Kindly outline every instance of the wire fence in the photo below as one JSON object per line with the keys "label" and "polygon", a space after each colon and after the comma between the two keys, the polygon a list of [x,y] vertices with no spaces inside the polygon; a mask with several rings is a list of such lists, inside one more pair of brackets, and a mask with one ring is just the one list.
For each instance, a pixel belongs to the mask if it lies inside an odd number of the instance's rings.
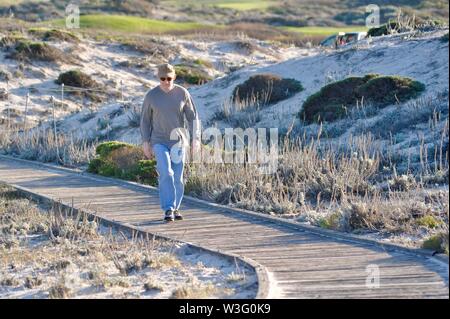
{"label": "wire fence", "polygon": [[[8,79],[6,82],[6,90],[1,91],[6,97],[7,110],[6,108],[6,130],[2,128],[2,131],[7,131],[7,133],[18,132],[27,132],[34,127],[30,125],[29,116],[32,95],[38,96],[42,96],[42,93],[50,96],[50,101],[49,106],[51,109],[51,118],[49,119],[47,114],[46,120],[50,120],[49,127],[53,132],[55,140],[56,150],[56,155],[59,160],[60,156],[58,137],[57,110],[58,103],[63,108],[65,108],[65,100],[69,100],[73,102],[74,99],[77,99],[77,95],[71,95],[70,99],[66,98],[66,94],[79,93],[90,93],[107,95],[115,97],[115,101],[109,101],[109,103],[125,103],[130,101],[124,99],[124,84],[122,80],[120,80],[120,89],[110,88],[112,89],[90,88],[84,88],[61,84],[59,88],[28,88],[25,97],[23,119],[22,125],[13,125],[12,120],[12,103],[10,99],[11,91]],[[79,104],[84,105],[84,100]],[[56,96],[60,98],[58,102]]]}
{"label": "wire fence", "polygon": [[[57,104],[61,105],[61,107],[65,108],[65,93],[96,93],[110,96],[111,95],[117,99],[113,102],[117,102],[121,103],[130,101],[124,99],[124,85],[122,80],[120,80],[120,89],[110,88],[112,89],[90,88],[85,88],[61,84],[59,88],[39,88],[39,89],[32,87],[28,89],[25,95],[25,110],[23,116],[24,119],[22,129],[25,130],[29,129],[28,125],[29,107],[30,109],[31,97],[37,92],[50,95],[50,104],[52,115],[52,119],[55,123],[56,119],[55,115]],[[8,79],[6,82],[6,89],[2,92],[6,98],[6,103],[8,106],[6,109],[6,128],[9,132],[12,128],[12,119],[13,114],[11,114],[12,108],[11,109],[12,104],[10,100],[10,95],[11,91]],[[70,102],[78,97],[75,95],[71,95]],[[84,105],[84,101],[81,101],[80,105]],[[56,97],[56,96],[60,96],[59,102]]]}

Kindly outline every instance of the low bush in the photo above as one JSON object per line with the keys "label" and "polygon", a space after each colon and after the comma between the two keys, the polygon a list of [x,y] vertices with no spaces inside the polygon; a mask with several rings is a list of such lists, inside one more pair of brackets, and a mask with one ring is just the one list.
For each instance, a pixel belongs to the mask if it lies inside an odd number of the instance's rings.
{"label": "low bush", "polygon": [[197,66],[195,66],[184,64],[178,64],[180,65],[175,65],[176,79],[177,82],[185,84],[185,83],[195,85],[201,85],[213,79],[207,73]]}
{"label": "low bush", "polygon": [[404,102],[410,99],[418,97],[425,89],[424,84],[409,78],[398,76],[384,76],[376,74],[369,74],[363,77],[350,77],[343,80],[331,83],[325,86],[316,93],[308,97],[304,103],[300,115],[307,123],[325,121],[330,122],[344,117],[348,114],[349,108],[355,107],[358,102],[368,102],[380,108],[391,104]]}
{"label": "low bush", "polygon": [[[79,88],[90,89],[95,90],[99,90],[103,89],[103,85],[91,78],[91,76],[79,70],[71,70],[60,74],[55,82],[60,85],[64,83],[65,86],[69,86]],[[95,91],[82,91],[78,92],[74,91],[70,91],[69,90],[70,94],[88,97],[97,102],[100,102],[104,99]]]}
{"label": "low bush", "polygon": [[45,43],[39,42],[33,42],[26,40],[20,40],[15,43],[14,51],[7,56],[17,60],[30,62],[33,61],[37,61],[54,62],[58,61],[69,60],[66,54],[60,50],[56,48]]}
{"label": "low bush", "polygon": [[62,41],[75,43],[79,42],[79,38],[74,34],[71,32],[56,29],[36,28],[32,28],[27,31],[31,34],[40,37],[42,40],[47,41]]}
{"label": "low bush", "polygon": [[156,160],[146,160],[143,151],[140,147],[126,143],[114,141],[110,141],[99,144],[96,149],[96,153],[97,157],[90,161],[88,168],[88,172],[99,174],[104,176],[113,177],[140,182],[146,184],[153,185],[157,185]]}
{"label": "low bush", "polygon": [[247,101],[255,100],[254,101],[262,102],[267,105],[276,103],[280,101],[291,97],[297,93],[303,90],[303,88],[300,82],[294,79],[290,79],[282,78],[276,75],[270,74],[259,74],[251,77],[243,83],[236,86],[232,95],[234,102]]}

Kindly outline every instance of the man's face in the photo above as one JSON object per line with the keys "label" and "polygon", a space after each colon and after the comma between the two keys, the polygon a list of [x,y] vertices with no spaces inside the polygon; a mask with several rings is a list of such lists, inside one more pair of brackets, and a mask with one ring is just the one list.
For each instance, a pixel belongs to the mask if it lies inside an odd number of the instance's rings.
{"label": "man's face", "polygon": [[170,90],[172,89],[174,85],[175,75],[170,75],[170,74],[166,76],[161,76],[160,79],[160,84],[162,88],[166,90]]}

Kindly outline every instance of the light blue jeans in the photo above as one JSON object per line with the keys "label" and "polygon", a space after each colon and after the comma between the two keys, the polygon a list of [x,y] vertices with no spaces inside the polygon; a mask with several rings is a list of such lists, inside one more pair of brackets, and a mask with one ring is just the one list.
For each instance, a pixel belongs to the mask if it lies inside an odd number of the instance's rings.
{"label": "light blue jeans", "polygon": [[185,158],[185,149],[182,147],[175,146],[171,148],[162,144],[155,144],[153,147],[153,151],[157,162],[156,167],[158,174],[158,184],[161,209],[165,212],[170,209],[172,210],[176,210],[180,207],[184,192],[184,187],[183,174]]}

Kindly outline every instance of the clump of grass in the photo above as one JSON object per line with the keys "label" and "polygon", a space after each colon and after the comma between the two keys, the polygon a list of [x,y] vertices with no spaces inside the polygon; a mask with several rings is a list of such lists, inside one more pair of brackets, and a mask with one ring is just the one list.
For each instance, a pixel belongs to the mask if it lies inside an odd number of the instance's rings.
{"label": "clump of grass", "polygon": [[67,259],[63,259],[58,261],[49,267],[51,268],[50,269],[56,270],[60,271],[65,269],[69,267],[73,263],[69,260]]}
{"label": "clump of grass", "polygon": [[207,73],[197,66],[193,65],[182,64],[174,65],[176,74],[176,81],[181,83],[185,83],[193,85],[201,85],[213,79]]}
{"label": "clump of grass", "polygon": [[257,45],[252,42],[248,40],[238,40],[240,41],[236,41],[232,42],[232,46],[233,45],[239,50],[241,50],[250,55],[256,51],[257,51],[258,47]]}
{"label": "clump of grass", "polygon": [[388,184],[391,190],[396,191],[408,191],[416,187],[417,183],[414,177],[415,176],[405,174],[399,175],[395,174],[393,178],[389,180],[388,179]]}
{"label": "clump of grass", "polygon": [[0,80],[6,81],[10,81],[12,77],[10,72],[6,71],[7,70],[0,69]]}
{"label": "clump of grass", "polygon": [[[59,241],[62,239],[71,239],[71,240],[83,238],[89,238],[93,239],[98,238],[98,223],[94,220],[89,222],[89,218],[84,214],[80,214],[76,216],[72,216],[72,219],[67,219],[63,217],[61,212],[52,215],[50,219],[49,235],[51,239],[55,241]],[[69,260],[64,260],[64,259],[55,263],[52,267],[59,270],[63,269],[67,267],[71,264]]]}
{"label": "clump of grass", "polygon": [[110,128],[111,122],[111,118],[110,120],[109,116],[105,115],[106,116],[100,117],[97,120],[97,129],[100,131],[104,130],[108,128]]}
{"label": "clump of grass", "polygon": [[166,268],[176,268],[181,267],[181,264],[179,260],[175,256],[171,254],[165,253],[166,254],[161,254],[157,256],[150,261],[150,267],[157,269]]}
{"label": "clump of grass", "polygon": [[233,283],[244,282],[246,279],[245,273],[231,272],[227,277],[227,282],[229,283]]}
{"label": "clump of grass", "polygon": [[[14,236],[19,235],[26,236],[24,235],[40,234],[44,233],[48,230],[49,226],[48,218],[42,215],[39,210],[31,205],[28,201],[22,198],[18,197],[12,204],[7,201],[0,200],[0,221],[1,219],[0,232],[6,237],[0,236],[0,243],[7,239],[8,235]],[[2,191],[0,199],[19,196],[18,194],[14,195],[3,192]]]}
{"label": "clump of grass", "polygon": [[28,61],[26,62],[37,61],[53,62],[62,61],[71,61],[70,56],[58,49],[46,43],[40,42],[34,42],[26,40],[17,41],[13,52],[7,57],[22,61]]}
{"label": "clump of grass", "polygon": [[[9,93],[5,90],[7,89],[2,88],[1,90],[0,88],[0,99],[1,101],[6,100],[8,99]],[[5,113],[5,110],[2,112]]]}
{"label": "clump of grass", "polygon": [[154,280],[153,278],[149,278],[144,284],[144,288],[146,292],[161,292],[165,290],[164,286],[160,283]]}
{"label": "clump of grass", "polygon": [[90,161],[88,168],[88,172],[99,174],[105,176],[115,177],[130,180],[138,181],[147,184],[156,185],[157,181],[156,164],[155,160],[146,160],[142,148],[126,143],[112,141],[102,143],[97,146],[96,151],[97,157]]}
{"label": "clump of grass", "polygon": [[66,280],[61,279],[49,289],[48,294],[49,292],[49,298],[52,299],[66,299],[71,297],[72,295],[72,290],[66,286],[65,281]]}
{"label": "clump of grass", "polygon": [[304,103],[299,117],[309,123],[325,121],[331,122],[344,117],[348,114],[350,108],[354,108],[358,103],[369,102],[380,108],[391,104],[404,102],[418,96],[425,90],[425,86],[419,82],[406,77],[394,76],[383,76],[376,74],[369,74],[363,77],[351,77],[326,85],[318,92],[308,97]]}
{"label": "clump of grass", "polygon": [[43,281],[41,277],[37,276],[27,276],[25,279],[25,287],[30,288],[28,289],[33,289],[37,287],[42,285]]}
{"label": "clump of grass", "polygon": [[318,220],[318,225],[323,228],[337,230],[340,228],[340,224],[341,220],[342,217],[340,212],[336,212],[331,214]]}
{"label": "clump of grass", "polygon": [[[96,81],[89,75],[85,73],[80,70],[70,70],[66,72],[61,73],[55,81],[56,84],[74,87],[84,89],[99,90],[103,90],[104,86],[100,83]],[[84,96],[91,98],[94,101],[99,102],[103,101],[104,98],[100,96],[97,91],[75,91],[69,89],[69,93],[73,95]]]}
{"label": "clump of grass", "polygon": [[140,126],[141,116],[141,111],[140,107],[134,104],[133,104],[128,112],[127,116],[128,118],[128,123],[130,126],[131,127],[138,127]]}
{"label": "clump of grass", "polygon": [[17,43],[21,41],[25,41],[25,37],[21,35],[8,35],[3,37],[2,37],[0,41],[0,48],[10,49],[14,47]]}
{"label": "clump of grass", "polygon": [[13,277],[7,277],[0,280],[0,286],[16,286],[20,285],[20,281]]}
{"label": "clump of grass", "polygon": [[170,298],[173,299],[206,299],[218,293],[218,289],[211,284],[201,284],[196,282],[192,282],[183,285],[175,289],[172,294]]}
{"label": "clump of grass", "polygon": [[[23,114],[21,110],[13,108],[5,108],[4,110],[3,108],[2,114],[7,115],[9,115],[11,117],[18,117],[22,115]],[[1,97],[1,90],[0,92],[0,99]]]}
{"label": "clump of grass", "polygon": [[234,102],[237,102],[249,100],[256,100],[260,101],[264,100],[265,104],[269,105],[291,97],[304,89],[299,81],[292,79],[285,79],[273,74],[258,74],[251,77],[243,83],[235,87],[232,94]]}
{"label": "clump of grass", "polygon": [[55,29],[37,28],[31,28],[27,31],[31,34],[34,35],[41,37],[42,40],[47,41],[63,41],[68,42],[77,43],[80,41],[78,37],[73,33],[72,32]]}
{"label": "clump of grass", "polygon": [[438,220],[433,216],[432,215],[429,215],[421,217],[415,222],[419,225],[430,229],[434,229],[441,225],[442,223],[442,221]]}

